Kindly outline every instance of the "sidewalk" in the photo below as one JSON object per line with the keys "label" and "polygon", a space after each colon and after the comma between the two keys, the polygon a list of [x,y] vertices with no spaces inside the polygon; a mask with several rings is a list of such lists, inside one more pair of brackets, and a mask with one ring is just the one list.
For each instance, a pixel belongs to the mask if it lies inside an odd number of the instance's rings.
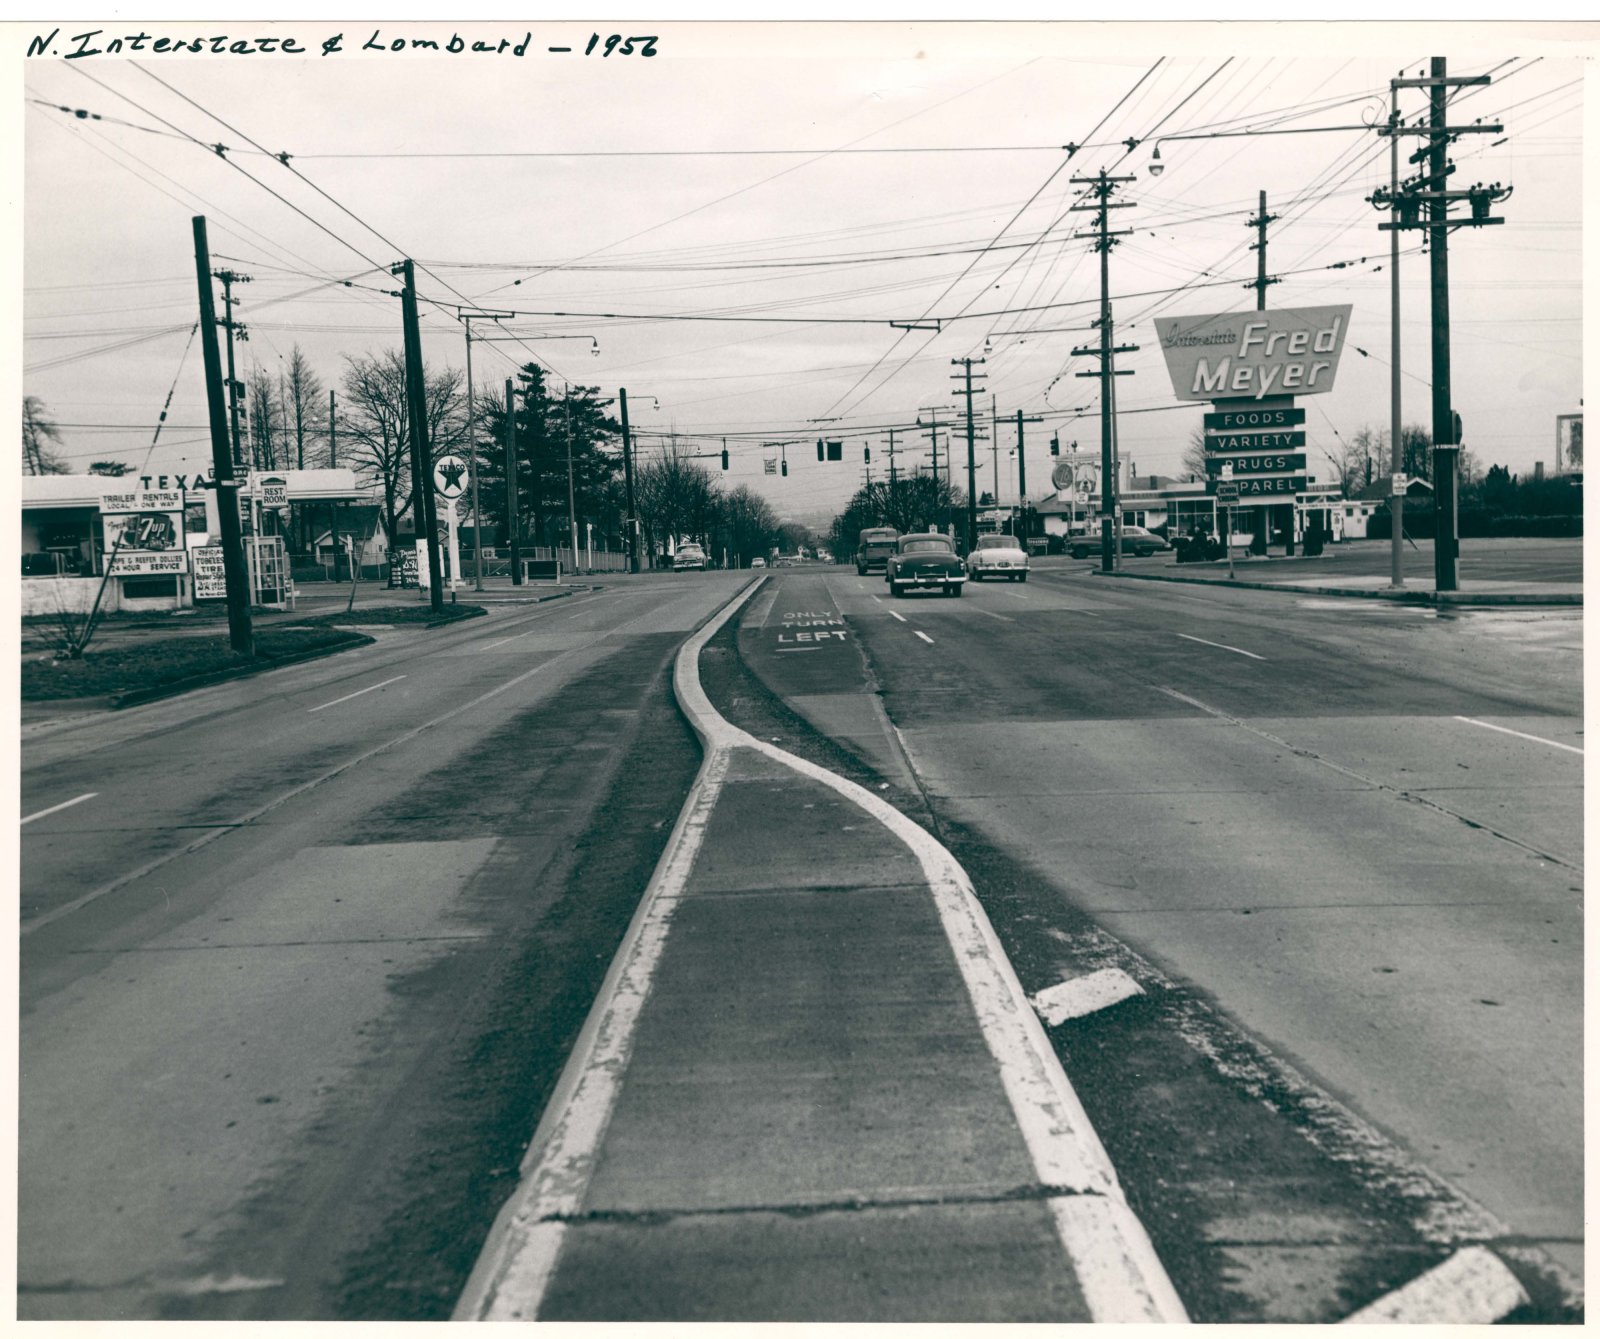
{"label": "sidewalk", "polygon": [[458,1319],[713,1321],[1180,1321],[1184,1314],[959,866],[934,840],[873,795],[726,724],[698,686],[698,651],[743,600],[731,604],[679,653],[676,694],[706,746],[702,772],[526,1157],[521,1186],[498,1220],[456,1313]]}

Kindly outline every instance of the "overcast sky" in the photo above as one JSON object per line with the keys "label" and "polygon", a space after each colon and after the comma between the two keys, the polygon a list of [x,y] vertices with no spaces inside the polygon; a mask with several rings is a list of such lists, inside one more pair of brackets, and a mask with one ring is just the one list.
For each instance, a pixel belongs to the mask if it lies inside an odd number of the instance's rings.
{"label": "overcast sky", "polygon": [[[529,343],[474,346],[475,380],[497,384],[535,353],[563,379],[628,391],[636,430],[732,435],[730,484],[753,483],[789,518],[831,516],[863,480],[862,444],[881,478],[890,425],[954,412],[951,358],[985,356],[983,410],[1045,416],[1027,427],[1031,495],[1046,493],[1048,437],[1098,445],[1098,386],[1072,348],[1091,341],[1100,279],[1072,176],[1129,174],[1113,224],[1134,230],[1110,256],[1118,338],[1142,347],[1119,361],[1121,424],[1122,452],[1143,473],[1173,473],[1202,409],[1176,406],[1150,318],[1251,308],[1256,193],[1268,192],[1270,306],[1354,304],[1334,392],[1306,398],[1312,473],[1330,476],[1322,450],[1389,419],[1389,245],[1365,196],[1388,180],[1388,149],[1370,130],[1164,142],[1160,178],[1148,174],[1154,137],[1238,129],[1363,126],[1385,117],[1389,77],[1446,54],[1452,74],[1493,72],[1492,86],[1459,93],[1451,120],[1504,120],[1505,134],[1464,137],[1452,187],[1496,180],[1514,186],[1500,227],[1458,231],[1449,239],[1455,399],[1471,452],[1522,473],[1553,458],[1556,415],[1577,410],[1582,392],[1582,63],[1561,29],[1386,26],[1081,28],[1068,25],[637,25],[621,35],[655,35],[655,56],[583,54],[593,29],[575,23],[534,27],[526,55],[362,52],[368,38],[449,40],[452,28],[401,22],[145,25],[154,35],[292,38],[311,50],[342,32],[342,50],[330,56],[148,54],[29,61],[21,66],[25,160],[22,389],[65,426],[62,453],[77,469],[104,457],[143,465],[161,402],[178,381],[153,469],[193,469],[209,462],[200,349],[186,346],[196,307],[190,216],[207,215],[214,262],[245,272],[243,364],[275,371],[298,342],[326,384],[337,385],[344,355],[400,347],[400,306],[382,267],[406,254],[419,261],[429,367],[465,362],[457,304],[528,313],[506,323]],[[1428,263],[1408,233],[1402,265],[1405,420],[1429,422]],[[96,26],[103,40],[140,31],[139,24],[65,22],[55,40],[59,57]],[[530,28],[514,20],[461,27],[463,40],[521,43]],[[792,440],[788,479],[763,475],[764,441]],[[1014,497],[1013,425],[1000,428],[1002,499]],[[843,464],[817,465],[814,439],[870,431],[848,438]],[[926,438],[897,432],[902,470],[926,462]],[[1407,117],[1425,108],[1415,91],[1401,101]],[[19,48],[41,26],[7,33]],[[939,331],[892,327],[940,319]]]}

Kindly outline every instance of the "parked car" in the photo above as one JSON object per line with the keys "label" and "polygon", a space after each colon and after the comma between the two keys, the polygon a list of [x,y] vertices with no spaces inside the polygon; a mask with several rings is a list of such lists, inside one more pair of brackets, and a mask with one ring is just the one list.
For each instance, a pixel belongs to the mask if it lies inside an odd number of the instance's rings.
{"label": "parked car", "polygon": [[956,552],[953,540],[942,534],[930,532],[906,535],[899,538],[894,552],[887,560],[885,578],[893,596],[898,597],[912,589],[938,588],[947,596],[959,597],[968,578],[962,562]]}
{"label": "parked car", "polygon": [[674,556],[673,563],[674,570],[705,570],[708,564],[704,550],[698,544],[684,543],[679,546]]}
{"label": "parked car", "polygon": [[1015,581],[1026,581],[1029,569],[1029,558],[1016,537],[1000,534],[986,534],[978,537],[977,548],[967,557],[967,571],[972,580],[977,581],[992,577],[1003,577]]}
{"label": "parked car", "polygon": [[767,565],[765,558],[759,556],[753,558],[750,565],[752,569],[764,569]]}
{"label": "parked car", "polygon": [[[1165,539],[1140,526],[1124,524],[1122,531],[1121,552],[1140,557],[1147,557],[1156,553],[1170,551],[1172,547]],[[1101,540],[1098,534],[1073,535],[1068,544],[1068,551],[1073,558],[1081,559],[1097,555],[1101,550]]]}

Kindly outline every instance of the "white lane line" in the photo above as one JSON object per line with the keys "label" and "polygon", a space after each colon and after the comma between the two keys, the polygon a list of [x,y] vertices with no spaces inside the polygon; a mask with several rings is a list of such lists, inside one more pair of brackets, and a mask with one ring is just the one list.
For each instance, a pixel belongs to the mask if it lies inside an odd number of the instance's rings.
{"label": "white lane line", "polygon": [[1027,596],[1020,592],[1008,590],[1001,592],[1011,598],[1022,600],[1026,600]]}
{"label": "white lane line", "polygon": [[1495,725],[1481,720],[1457,715],[1455,719],[1460,721],[1534,742],[1538,742],[1583,756],[1585,750],[1542,737]]}
{"label": "white lane line", "polygon": [[872,594],[870,597],[873,601],[882,604],[882,598],[876,594]]}
{"label": "white lane line", "polygon": [[933,639],[925,633],[919,630],[914,630],[916,636],[917,636],[929,644],[934,644],[934,639]]}
{"label": "white lane line", "polygon": [[1445,1262],[1348,1317],[1345,1323],[1373,1324],[1491,1325],[1530,1300],[1513,1273],[1494,1253],[1479,1245],[1459,1250]]}
{"label": "white lane line", "polygon": [[981,607],[973,606],[974,612],[1002,621],[1014,624],[1015,620],[1006,616],[999,615]]}
{"label": "white lane line", "polygon": [[776,648],[774,653],[789,653],[814,651],[824,649],[821,646],[813,645],[811,646]]}
{"label": "white lane line", "polygon": [[406,675],[402,674],[362,689],[321,705],[308,709],[308,715],[328,708],[403,679]]}
{"label": "white lane line", "polygon": [[890,610],[890,615],[903,623],[907,622],[906,618],[897,612]]}
{"label": "white lane line", "polygon": [[1220,649],[1222,649],[1254,659],[1264,661],[1265,657],[1256,654],[1242,649],[1186,634],[1176,634],[1181,638]]}
{"label": "white lane line", "polygon": [[23,825],[80,803],[96,796],[98,792],[89,792],[46,809],[37,812],[21,819],[19,826]]}

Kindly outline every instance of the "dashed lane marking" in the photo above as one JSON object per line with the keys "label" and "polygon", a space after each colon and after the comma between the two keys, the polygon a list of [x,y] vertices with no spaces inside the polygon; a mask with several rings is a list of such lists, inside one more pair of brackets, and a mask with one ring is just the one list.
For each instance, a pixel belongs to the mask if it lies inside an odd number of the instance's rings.
{"label": "dashed lane marking", "polygon": [[1181,638],[1228,651],[1261,661],[1265,661],[1265,657],[1236,647],[1185,634],[1176,634]]}
{"label": "dashed lane marking", "polygon": [[317,712],[350,700],[407,677],[406,675],[402,674],[353,692],[342,697],[309,709],[308,714]]}
{"label": "dashed lane marking", "polygon": [[37,812],[21,819],[19,825],[25,825],[35,820],[60,811],[95,797],[98,792],[90,792]]}
{"label": "dashed lane marking", "polygon": [[1492,1325],[1530,1300],[1513,1273],[1493,1252],[1479,1245],[1461,1249],[1441,1264],[1348,1317],[1345,1323],[1371,1324]]}
{"label": "dashed lane marking", "polygon": [[920,638],[929,644],[934,644],[934,639],[933,639],[925,633],[920,630],[914,630],[916,636]]}
{"label": "dashed lane marking", "polygon": [[1283,749],[1299,757],[1377,790],[1451,818],[1475,830],[1519,848],[1541,860],[1581,873],[1582,866],[1531,845],[1485,823],[1471,818],[1421,794],[1382,781],[1334,762],[1311,749],[1296,745],[1277,735],[1252,725],[1238,717],[1171,688],[1153,685],[1158,691]]}
{"label": "dashed lane marking", "polygon": [[1030,998],[1035,1009],[1048,1025],[1052,1026],[1099,1011],[1125,999],[1144,994],[1143,989],[1128,973],[1117,967],[1106,967],[1063,982],[1039,992]]}
{"label": "dashed lane marking", "polygon": [[1499,726],[1477,719],[1457,715],[1455,719],[1460,721],[1534,742],[1538,742],[1583,756],[1585,750],[1542,737]]}
{"label": "dashed lane marking", "polygon": [[897,612],[891,610],[890,613],[892,617],[903,623],[907,622],[906,618]]}
{"label": "dashed lane marking", "polygon": [[981,607],[973,606],[975,612],[1002,621],[1014,624],[1015,620],[1006,616],[999,615]]}

